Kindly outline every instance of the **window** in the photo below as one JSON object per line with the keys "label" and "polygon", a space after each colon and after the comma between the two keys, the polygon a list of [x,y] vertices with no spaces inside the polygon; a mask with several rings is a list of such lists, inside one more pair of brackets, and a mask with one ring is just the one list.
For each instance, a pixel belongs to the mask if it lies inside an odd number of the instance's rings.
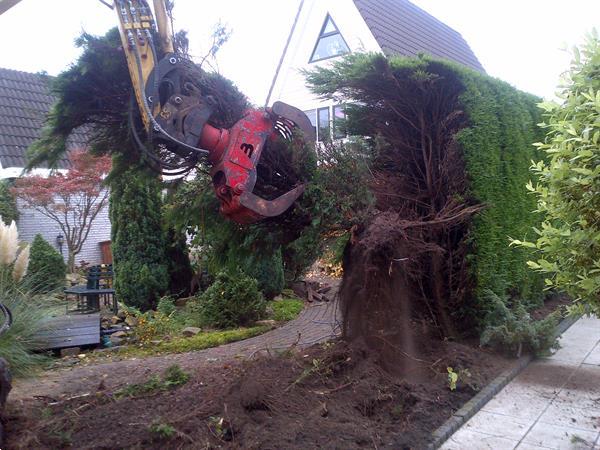
{"label": "window", "polygon": [[307,115],[311,123],[314,128],[315,134],[316,137],[317,135],[317,115],[316,110],[312,109],[314,110],[308,110],[303,112]]}
{"label": "window", "polygon": [[347,53],[350,51],[345,41],[329,14],[327,14],[326,18],[321,30],[309,61],[310,63],[337,56]]}
{"label": "window", "polygon": [[317,140],[323,142],[321,141],[326,141],[330,139],[331,135],[330,130],[330,115],[329,106],[324,108],[320,108],[317,110],[318,126],[318,135]]}
{"label": "window", "polygon": [[336,105],[331,107],[324,107],[317,109],[308,110],[304,111],[315,130],[316,140],[319,142],[327,141],[331,139],[342,139],[347,137],[347,132],[345,124],[345,105]]}
{"label": "window", "polygon": [[333,108],[333,135],[335,139],[341,139],[346,137],[347,135],[345,124],[345,114],[343,105],[334,105]]}

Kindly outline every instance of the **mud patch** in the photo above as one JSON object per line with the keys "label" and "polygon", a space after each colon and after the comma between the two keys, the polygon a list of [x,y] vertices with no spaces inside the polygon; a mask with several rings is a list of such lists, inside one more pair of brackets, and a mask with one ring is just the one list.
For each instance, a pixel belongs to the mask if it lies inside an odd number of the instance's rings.
{"label": "mud patch", "polygon": [[[214,367],[204,367],[193,373],[190,381],[177,389],[124,399],[117,398],[112,391],[102,390],[61,402],[40,398],[10,405],[7,426],[9,448],[186,448],[278,449],[333,448],[346,449],[384,447],[399,448],[424,448],[429,441],[431,432],[505,367],[506,360],[462,344],[422,338],[419,343],[420,355],[414,362],[420,373],[418,381],[384,369],[379,355],[359,341],[349,344],[339,341],[313,347],[305,351]],[[447,380],[447,366],[462,374],[455,390],[450,391]]]}

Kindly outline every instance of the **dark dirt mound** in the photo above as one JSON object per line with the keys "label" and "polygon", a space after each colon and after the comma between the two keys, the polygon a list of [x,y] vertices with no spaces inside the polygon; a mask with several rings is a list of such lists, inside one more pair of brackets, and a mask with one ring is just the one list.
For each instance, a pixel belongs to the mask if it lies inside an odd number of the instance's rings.
{"label": "dark dirt mound", "polygon": [[[420,347],[419,341],[427,342],[431,336],[444,337],[438,320],[448,319],[442,305],[424,293],[423,268],[428,267],[428,272],[436,272],[432,264],[436,256],[443,257],[444,249],[423,239],[423,229],[404,219],[396,211],[381,212],[360,228],[356,228],[344,254],[344,276],[340,290],[340,307],[344,319],[343,336],[350,341],[361,339],[373,350],[382,353],[383,366],[389,369],[411,370],[412,363],[410,358],[403,357],[405,364],[399,364],[395,359],[399,351],[417,356],[428,349]],[[409,324],[414,321],[421,325],[416,329]],[[390,357],[390,363],[386,363],[386,355]]]}
{"label": "dark dirt mound", "polygon": [[[182,448],[299,449],[314,448],[341,449],[389,447],[394,448],[425,448],[432,431],[504,367],[504,360],[465,345],[422,338],[419,358],[409,356],[420,373],[419,382],[382,370],[379,355],[357,341],[351,346],[341,341],[316,346],[306,351],[198,370],[187,384],[175,389],[123,398],[99,386],[97,392],[58,403],[43,399],[11,406],[7,425],[10,448]],[[451,392],[447,380],[447,366],[460,374],[457,389]]]}

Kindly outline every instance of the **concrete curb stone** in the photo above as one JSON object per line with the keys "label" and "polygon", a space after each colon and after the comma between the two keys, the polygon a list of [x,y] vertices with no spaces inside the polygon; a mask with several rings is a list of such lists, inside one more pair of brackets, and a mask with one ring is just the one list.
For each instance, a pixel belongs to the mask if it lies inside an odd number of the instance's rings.
{"label": "concrete curb stone", "polygon": [[[530,362],[534,359],[534,355],[523,355],[513,363],[511,367],[507,369],[500,375],[493,380],[451,416],[448,420],[432,433],[432,441],[427,448],[430,450],[434,450],[438,448],[455,432],[475,414],[503,388],[528,366]],[[569,316],[562,320],[555,329],[555,337],[557,338],[562,334],[580,318]]]}

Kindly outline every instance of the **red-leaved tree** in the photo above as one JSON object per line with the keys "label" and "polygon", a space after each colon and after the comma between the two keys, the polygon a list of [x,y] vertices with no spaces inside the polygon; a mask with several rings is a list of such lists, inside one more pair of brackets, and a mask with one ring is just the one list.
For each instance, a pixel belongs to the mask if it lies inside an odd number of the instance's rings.
{"label": "red-leaved tree", "polygon": [[66,173],[54,173],[47,177],[32,175],[20,178],[16,181],[12,191],[16,197],[22,200],[25,207],[35,210],[57,223],[63,233],[68,253],[68,267],[70,271],[74,270],[75,257],[81,250],[88,236],[93,222],[108,202],[109,191],[103,184],[103,180],[111,167],[111,160],[109,156],[96,157],[82,150],[75,150],[69,154],[70,168]]}

